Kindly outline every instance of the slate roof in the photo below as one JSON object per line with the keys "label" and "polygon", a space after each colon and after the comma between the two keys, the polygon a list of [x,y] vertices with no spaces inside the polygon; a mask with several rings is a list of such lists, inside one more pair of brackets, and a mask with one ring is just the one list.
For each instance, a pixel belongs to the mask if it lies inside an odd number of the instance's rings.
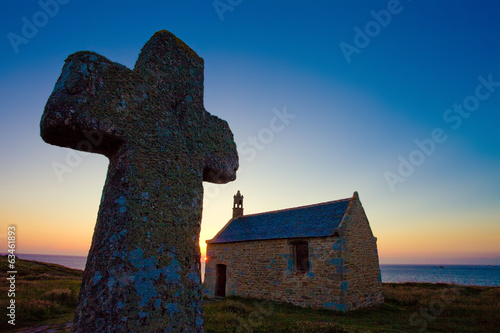
{"label": "slate roof", "polygon": [[231,220],[213,239],[207,241],[208,244],[274,239],[306,237],[319,237],[332,235],[344,216],[351,198],[311,205],[263,213],[248,215],[244,215],[236,219]]}

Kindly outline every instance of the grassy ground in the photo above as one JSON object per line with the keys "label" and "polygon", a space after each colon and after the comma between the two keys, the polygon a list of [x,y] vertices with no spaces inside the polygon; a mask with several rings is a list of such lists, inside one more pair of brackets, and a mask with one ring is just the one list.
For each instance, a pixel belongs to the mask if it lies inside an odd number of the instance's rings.
{"label": "grassy ground", "polygon": [[222,301],[205,303],[206,332],[356,332],[500,332],[500,287],[468,287],[439,284],[405,283],[407,284],[384,284],[385,305],[346,313],[341,313],[324,310],[303,309],[294,306],[268,302],[235,298],[227,298]]}
{"label": "grassy ground", "polygon": [[15,299],[15,328],[30,326],[51,319],[71,320],[72,316],[71,314],[75,309],[83,272],[58,265],[17,259],[15,264],[15,268],[17,272],[15,283],[15,297],[8,297],[10,286],[6,273],[8,271],[7,266],[7,257],[0,256],[0,270],[2,277],[0,280],[0,309],[3,309],[0,318],[0,331],[10,330],[14,327],[6,322],[11,319],[6,316],[10,299]]}
{"label": "grassy ground", "polygon": [[[384,295],[386,302],[382,306],[345,313],[303,308],[272,302],[231,297],[215,301],[205,300],[205,332],[212,332],[499,332],[500,322],[500,287],[479,287],[436,284],[407,283],[405,284],[384,284]],[[57,265],[17,260],[16,301],[16,329],[38,326],[38,330],[32,329],[28,332],[39,332],[46,331],[50,328],[57,332],[69,332],[68,326],[75,308],[82,271],[70,269]],[[0,308],[6,310],[8,286],[5,276],[7,262],[5,257],[0,257],[0,265],[2,276],[0,283]],[[0,331],[12,331],[13,327],[7,324],[5,313],[0,319]]]}

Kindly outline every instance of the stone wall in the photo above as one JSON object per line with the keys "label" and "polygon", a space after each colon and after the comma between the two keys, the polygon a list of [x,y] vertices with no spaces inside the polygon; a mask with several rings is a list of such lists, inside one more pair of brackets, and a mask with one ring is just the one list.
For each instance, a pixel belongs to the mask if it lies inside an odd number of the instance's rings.
{"label": "stone wall", "polygon": [[383,303],[381,276],[376,242],[377,240],[373,235],[367,217],[356,192],[339,227],[345,240],[345,251],[342,252],[343,262],[345,266],[346,283],[345,287],[346,295],[346,310],[349,310],[372,305]]}
{"label": "stone wall", "polygon": [[212,244],[208,244],[204,293],[209,296],[213,296],[215,292],[216,276],[216,264],[227,264],[226,295],[232,295],[278,301],[283,301],[302,306],[324,307],[325,303],[338,303],[343,276],[340,261],[335,256],[331,245],[338,237],[324,237],[322,238],[304,238],[309,244],[310,271],[305,273],[294,271],[293,246],[289,240],[275,240]]}

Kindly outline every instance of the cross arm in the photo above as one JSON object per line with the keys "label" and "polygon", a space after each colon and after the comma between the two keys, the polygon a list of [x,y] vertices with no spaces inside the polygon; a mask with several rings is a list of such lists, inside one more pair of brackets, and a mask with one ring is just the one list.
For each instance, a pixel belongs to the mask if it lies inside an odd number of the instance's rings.
{"label": "cross arm", "polygon": [[227,183],[236,179],[236,172],[239,166],[239,161],[236,146],[232,133],[226,121],[223,120],[215,116],[210,116],[209,120],[209,124],[206,128],[204,144],[205,150],[205,156],[203,176],[203,180],[214,183]]}
{"label": "cross arm", "polygon": [[[109,156],[114,152],[123,140],[123,124],[126,124],[131,109],[146,98],[145,88],[141,90],[140,78],[131,70],[104,57],[92,52],[77,52],[67,58],[61,74],[45,107],[40,126],[42,138],[48,143],[64,147],[99,153]],[[92,146],[88,146],[89,138],[93,138]]]}

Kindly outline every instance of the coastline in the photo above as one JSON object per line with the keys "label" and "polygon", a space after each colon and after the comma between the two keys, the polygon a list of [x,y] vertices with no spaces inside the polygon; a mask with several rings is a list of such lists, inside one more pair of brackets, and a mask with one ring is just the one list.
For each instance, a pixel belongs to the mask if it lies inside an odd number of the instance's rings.
{"label": "coastline", "polygon": [[[438,283],[453,284],[467,286],[500,286],[500,265],[470,265],[436,264],[380,264],[383,283]],[[16,254],[20,259],[57,264],[70,268],[84,270],[86,261],[86,256],[80,256],[51,255],[27,254]],[[205,262],[201,261],[201,276],[203,281],[204,276]]]}

